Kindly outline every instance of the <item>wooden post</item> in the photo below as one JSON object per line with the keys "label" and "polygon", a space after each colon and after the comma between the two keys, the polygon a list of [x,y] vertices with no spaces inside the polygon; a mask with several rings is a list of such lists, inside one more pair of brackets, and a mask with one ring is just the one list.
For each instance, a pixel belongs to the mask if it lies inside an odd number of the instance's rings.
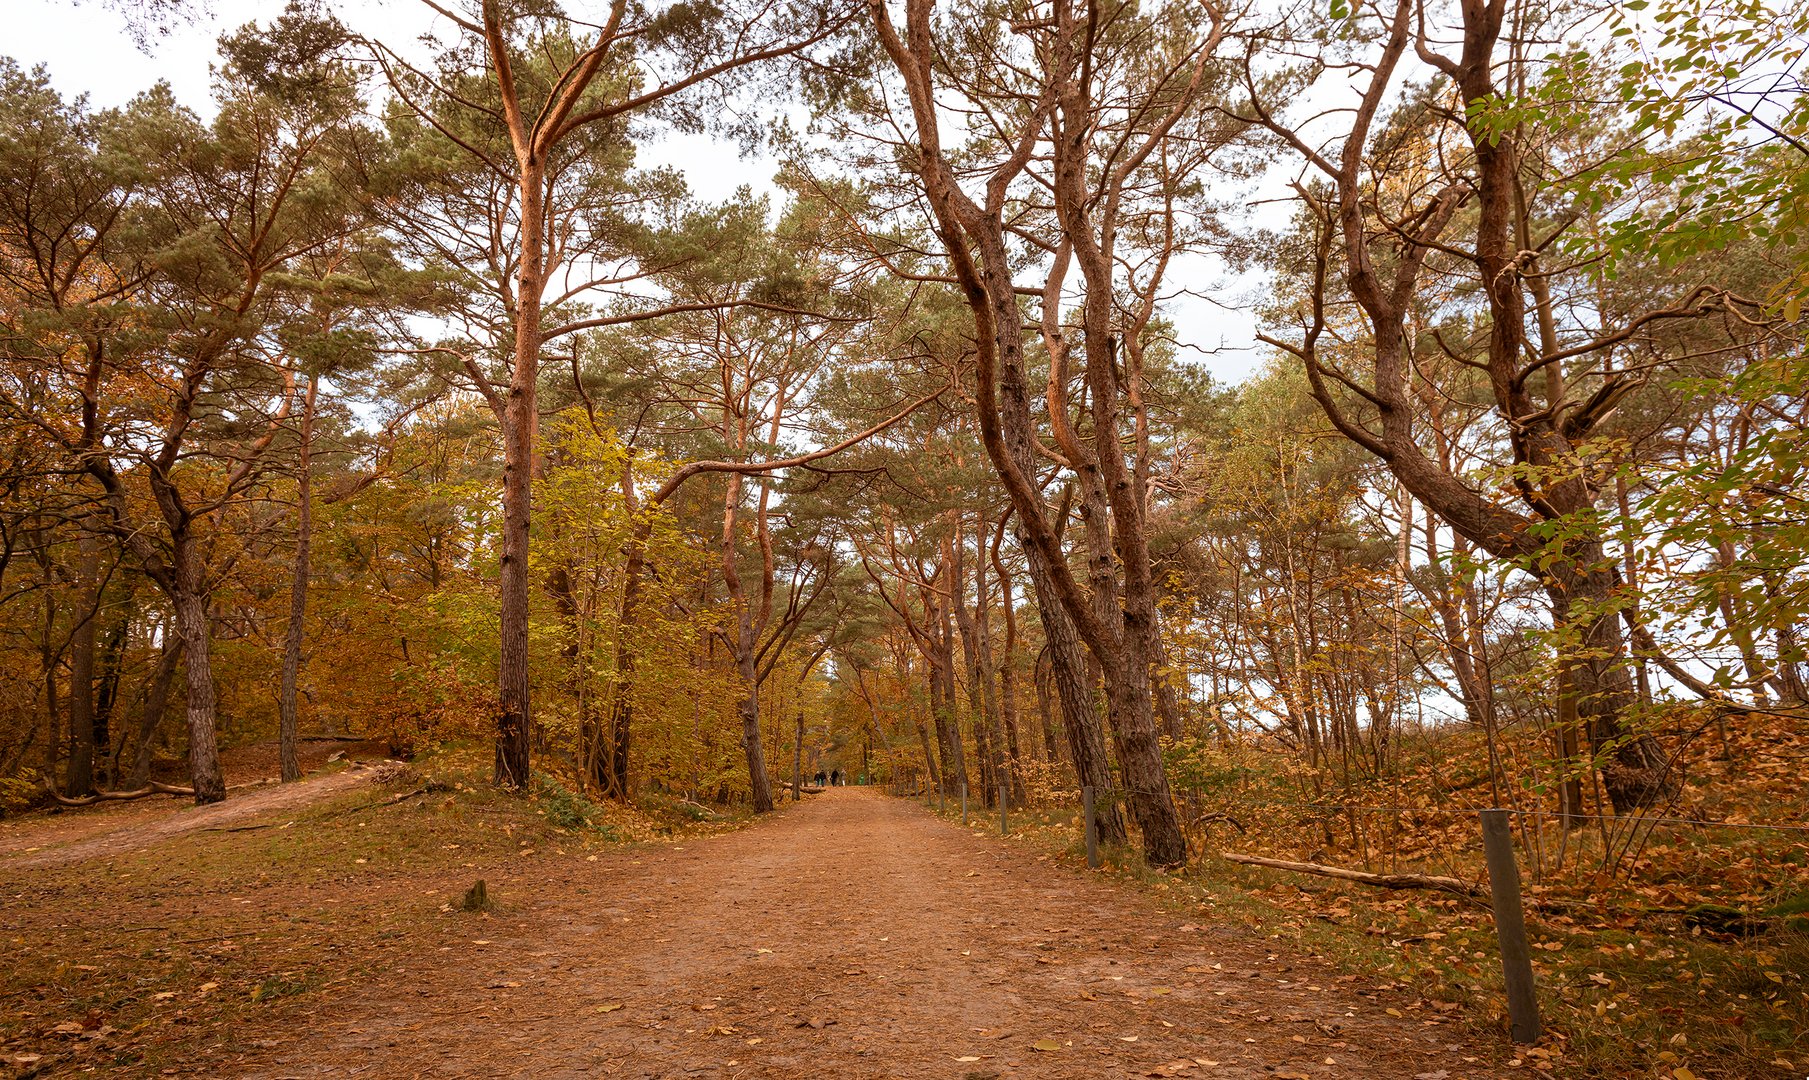
{"label": "wooden post", "polygon": [[1480,813],[1493,912],[1507,996],[1511,1035],[1515,1043],[1534,1043],[1539,1038],[1541,1030],[1524,921],[1519,874],[1514,854],[1508,809],[1484,809]]}
{"label": "wooden post", "polygon": [[966,780],[960,781],[960,793],[962,824],[966,827],[969,823],[968,808],[968,790]]}
{"label": "wooden post", "polygon": [[1092,786],[1084,786],[1083,791],[1084,834],[1088,868],[1098,868],[1101,864],[1098,846],[1098,837],[1095,813],[1095,794]]}
{"label": "wooden post", "polygon": [[999,792],[1000,824],[1002,836],[1009,834],[1008,817],[1008,786],[1001,782]]}

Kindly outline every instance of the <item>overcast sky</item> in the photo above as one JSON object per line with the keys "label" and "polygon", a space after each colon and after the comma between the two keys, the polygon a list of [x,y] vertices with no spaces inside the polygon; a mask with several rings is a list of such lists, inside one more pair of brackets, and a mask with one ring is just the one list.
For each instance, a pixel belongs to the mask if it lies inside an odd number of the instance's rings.
{"label": "overcast sky", "polygon": [[[212,116],[208,74],[218,35],[252,20],[266,20],[281,12],[286,0],[212,0],[210,17],[197,18],[192,25],[175,25],[141,49],[129,31],[125,17],[96,0],[8,0],[7,34],[0,48],[25,67],[46,64],[55,87],[67,96],[86,93],[97,107],[118,106],[160,79],[168,82],[179,100],[204,116]],[[1180,298],[1169,311],[1186,351],[1222,382],[1244,379],[1259,360],[1253,346],[1253,321],[1249,314],[1191,298]],[[639,159],[646,166],[669,164],[683,171],[693,192],[702,199],[722,199],[744,183],[758,191],[771,191],[772,161],[740,158],[734,147],[701,136],[680,137],[640,148]],[[334,5],[349,26],[361,33],[399,47],[434,29],[447,30],[446,21],[418,0],[344,0]],[[1222,273],[1205,258],[1178,259],[1169,272],[1172,286],[1232,298],[1236,290],[1251,291],[1256,281],[1234,283],[1232,296],[1223,291]]]}

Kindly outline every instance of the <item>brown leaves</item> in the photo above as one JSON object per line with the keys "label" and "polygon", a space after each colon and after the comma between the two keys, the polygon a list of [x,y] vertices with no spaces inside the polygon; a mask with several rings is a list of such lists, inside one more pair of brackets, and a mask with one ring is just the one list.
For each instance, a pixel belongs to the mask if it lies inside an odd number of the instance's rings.
{"label": "brown leaves", "polygon": [[1218,1061],[1201,1058],[1182,1058],[1154,1067],[1143,1075],[1150,1077],[1170,1077],[1179,1076],[1197,1069],[1212,1068],[1218,1065]]}

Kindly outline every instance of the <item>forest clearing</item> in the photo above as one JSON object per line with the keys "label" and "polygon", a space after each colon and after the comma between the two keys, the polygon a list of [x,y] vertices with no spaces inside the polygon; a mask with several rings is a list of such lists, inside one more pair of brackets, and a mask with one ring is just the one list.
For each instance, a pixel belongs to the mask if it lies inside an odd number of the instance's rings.
{"label": "forest clearing", "polygon": [[1809,10],[1765,0],[654,0],[22,0],[0,50],[0,1068],[14,1075],[960,1077],[1626,1077],[1791,1080],[1809,1076],[1809,192]]}

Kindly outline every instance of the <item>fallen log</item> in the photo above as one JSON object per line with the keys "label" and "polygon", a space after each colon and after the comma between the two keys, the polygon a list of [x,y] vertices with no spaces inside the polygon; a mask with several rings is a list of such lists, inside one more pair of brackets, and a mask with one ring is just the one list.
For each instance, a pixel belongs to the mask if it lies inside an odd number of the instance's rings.
{"label": "fallen log", "polygon": [[89,796],[73,797],[64,795],[47,781],[46,790],[58,804],[67,807],[82,807],[105,801],[127,801],[159,794],[193,797],[195,793],[193,787],[183,787],[151,781],[146,787],[129,791],[101,791]]}
{"label": "fallen log", "polygon": [[1295,862],[1222,851],[1219,856],[1228,861],[1327,877],[1390,889],[1419,889],[1446,892],[1467,897],[1488,899],[1488,888],[1451,877],[1411,874],[1380,874],[1312,863]]}

